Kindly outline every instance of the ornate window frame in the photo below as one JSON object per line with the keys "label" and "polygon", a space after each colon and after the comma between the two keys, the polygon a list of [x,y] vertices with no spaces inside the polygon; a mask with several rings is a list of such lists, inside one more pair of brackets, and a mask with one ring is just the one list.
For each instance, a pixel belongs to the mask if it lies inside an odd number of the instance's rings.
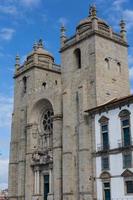
{"label": "ornate window frame", "polygon": [[[121,134],[122,146],[126,147],[124,146],[127,146],[123,143],[125,142],[124,139],[124,133],[123,129],[127,127],[129,127],[130,141],[131,144],[131,127],[130,118],[130,114],[131,114],[129,110],[125,109],[123,110],[119,113],[119,115],[121,126]],[[129,125],[125,126],[123,126],[122,122],[125,120],[129,120]]]}
{"label": "ornate window frame", "polygon": [[127,193],[127,187],[126,182],[128,181],[132,181],[133,183],[133,172],[128,169],[127,169],[120,175],[123,177],[124,187],[124,191],[126,196],[132,196],[133,194],[133,193]]}
{"label": "ornate window frame", "polygon": [[104,172],[100,175],[100,179],[102,179],[102,190],[103,196],[103,200],[105,200],[105,189],[104,185],[105,183],[109,183],[110,185],[109,190],[110,188],[110,196],[111,194],[111,176],[109,172],[106,171]]}
{"label": "ornate window frame", "polygon": [[[103,133],[106,132],[107,132],[108,136],[108,146],[106,150],[110,149],[109,148],[109,140],[110,142],[109,135],[109,118],[108,118],[104,116],[102,116],[99,120],[100,125],[100,129],[101,141],[102,148],[104,151],[103,137]],[[106,126],[107,124],[107,131],[103,131],[102,128],[102,126]]]}

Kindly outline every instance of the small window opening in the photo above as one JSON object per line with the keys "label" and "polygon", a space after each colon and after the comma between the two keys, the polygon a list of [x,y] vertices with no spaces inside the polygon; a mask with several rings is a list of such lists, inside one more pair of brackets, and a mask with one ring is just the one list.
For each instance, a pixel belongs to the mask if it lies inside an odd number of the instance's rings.
{"label": "small window opening", "polygon": [[119,69],[119,72],[121,72],[121,63],[119,62],[117,62],[117,65]]}
{"label": "small window opening", "polygon": [[125,181],[126,190],[126,194],[133,194],[133,180],[129,180]]}
{"label": "small window opening", "polygon": [[123,156],[123,168],[131,168],[132,166],[132,152],[127,152],[129,153],[124,153]]}
{"label": "small window opening", "polygon": [[103,156],[101,162],[102,160],[102,170],[109,170],[109,157],[107,156]]}
{"label": "small window opening", "polygon": [[27,77],[23,77],[23,93],[26,93],[27,89]]}
{"label": "small window opening", "polygon": [[43,82],[42,85],[45,89],[47,84],[46,82]]}
{"label": "small window opening", "polygon": [[110,67],[109,58],[105,58],[105,61],[107,65],[107,68],[110,69]]}
{"label": "small window opening", "polygon": [[81,50],[80,49],[76,49],[74,52],[76,60],[76,65],[79,70],[81,67]]}
{"label": "small window opening", "polygon": [[58,82],[57,81],[56,79],[55,82],[56,86]]}

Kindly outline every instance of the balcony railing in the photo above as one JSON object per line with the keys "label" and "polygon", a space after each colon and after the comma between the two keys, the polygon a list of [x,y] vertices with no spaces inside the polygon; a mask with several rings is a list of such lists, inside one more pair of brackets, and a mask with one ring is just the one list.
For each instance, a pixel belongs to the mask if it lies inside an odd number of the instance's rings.
{"label": "balcony railing", "polygon": [[101,144],[97,145],[97,151],[108,151],[110,149],[110,145],[108,144],[104,145]]}
{"label": "balcony railing", "polygon": [[125,141],[125,142],[121,140],[118,140],[118,148],[124,148],[133,146],[133,139],[129,140],[131,141]]}

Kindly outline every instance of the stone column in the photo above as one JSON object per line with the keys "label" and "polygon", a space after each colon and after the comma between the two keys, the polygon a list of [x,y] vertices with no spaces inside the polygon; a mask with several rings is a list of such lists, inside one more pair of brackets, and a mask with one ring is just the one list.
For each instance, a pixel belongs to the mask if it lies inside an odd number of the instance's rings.
{"label": "stone column", "polygon": [[40,193],[40,172],[38,167],[36,167],[34,171],[34,195],[39,195]]}
{"label": "stone column", "polygon": [[33,128],[34,130],[33,126],[34,128],[33,124],[28,124],[27,127],[27,135],[26,142],[27,140],[26,155],[26,168],[25,183],[25,195],[26,193],[25,200],[33,199],[32,198],[32,197],[34,193],[34,174],[33,167],[32,169],[30,164],[33,162],[31,162],[32,160],[32,155],[33,151],[32,148],[32,144],[31,137],[32,139],[34,134]]}
{"label": "stone column", "polygon": [[72,94],[70,89],[66,89],[63,94],[63,129],[62,140],[63,150],[62,154],[63,164],[62,168],[63,174],[63,200],[70,200],[74,199],[75,179],[74,181],[75,167],[75,159],[73,154],[74,144],[74,136],[73,136],[75,132],[74,121],[74,117],[75,113],[73,112],[74,110],[71,100],[72,100]]}
{"label": "stone column", "polygon": [[53,188],[54,196],[54,200],[61,200],[62,198],[62,115],[60,114],[56,115],[55,115],[53,119],[53,180]]}
{"label": "stone column", "polygon": [[18,157],[18,195],[20,200],[24,200],[25,198],[25,169],[26,153],[26,123],[27,113],[26,108],[25,108],[21,110],[20,117],[21,115],[20,122],[20,134],[19,143],[19,147],[18,152],[19,150]]}
{"label": "stone column", "polygon": [[15,119],[16,117],[17,119],[17,116],[13,114],[12,117],[12,128],[11,132],[12,132],[11,138],[10,149],[10,153],[9,170],[9,181],[8,185],[9,195],[9,199],[12,200],[16,200],[17,198],[17,192],[18,178],[17,180],[18,172],[18,163],[17,156],[18,148],[18,144],[17,127],[17,123]]}
{"label": "stone column", "polygon": [[92,143],[91,132],[88,126],[87,119],[88,121],[88,116],[85,116],[84,113],[83,107],[84,102],[84,98],[85,98],[83,90],[85,88],[80,88],[78,92],[77,93],[77,135],[78,140],[77,145],[77,149],[78,157],[77,155],[78,162],[78,166],[77,164],[79,175],[79,197],[77,197],[81,200],[83,199],[86,200],[92,200],[92,175]]}

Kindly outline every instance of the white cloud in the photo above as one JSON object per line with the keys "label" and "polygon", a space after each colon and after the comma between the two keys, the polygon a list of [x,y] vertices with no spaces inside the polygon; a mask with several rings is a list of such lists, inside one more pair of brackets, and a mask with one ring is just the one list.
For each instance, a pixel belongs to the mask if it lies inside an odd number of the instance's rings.
{"label": "white cloud", "polygon": [[30,7],[37,6],[40,4],[41,0],[21,0],[22,5]]}
{"label": "white cloud", "polygon": [[129,66],[133,66],[133,56],[129,54],[128,56],[128,60]]}
{"label": "white cloud", "polygon": [[133,81],[133,68],[132,66],[129,70],[129,73],[130,81]]}
{"label": "white cloud", "polygon": [[0,189],[4,189],[8,187],[8,163],[9,163],[8,159],[0,159]]}
{"label": "white cloud", "polygon": [[11,118],[13,103],[13,99],[9,97],[4,96],[0,96],[0,127],[9,127],[11,124]]}
{"label": "white cloud", "polygon": [[11,28],[4,28],[0,30],[0,38],[3,40],[11,40],[13,36],[13,35],[15,32],[15,30]]}
{"label": "white cloud", "polygon": [[133,26],[133,10],[131,10],[127,9],[123,11],[123,17],[127,23],[127,29],[131,29]]}
{"label": "white cloud", "polygon": [[113,6],[115,10],[121,10],[124,2],[125,3],[128,1],[126,0],[116,0],[113,2]]}
{"label": "white cloud", "polygon": [[8,14],[12,15],[16,15],[17,14],[17,10],[15,6],[9,6],[11,5],[7,6],[4,6],[0,5],[0,13]]}
{"label": "white cloud", "polygon": [[68,19],[67,19],[64,17],[60,17],[58,21],[60,24],[66,25],[68,23]]}

